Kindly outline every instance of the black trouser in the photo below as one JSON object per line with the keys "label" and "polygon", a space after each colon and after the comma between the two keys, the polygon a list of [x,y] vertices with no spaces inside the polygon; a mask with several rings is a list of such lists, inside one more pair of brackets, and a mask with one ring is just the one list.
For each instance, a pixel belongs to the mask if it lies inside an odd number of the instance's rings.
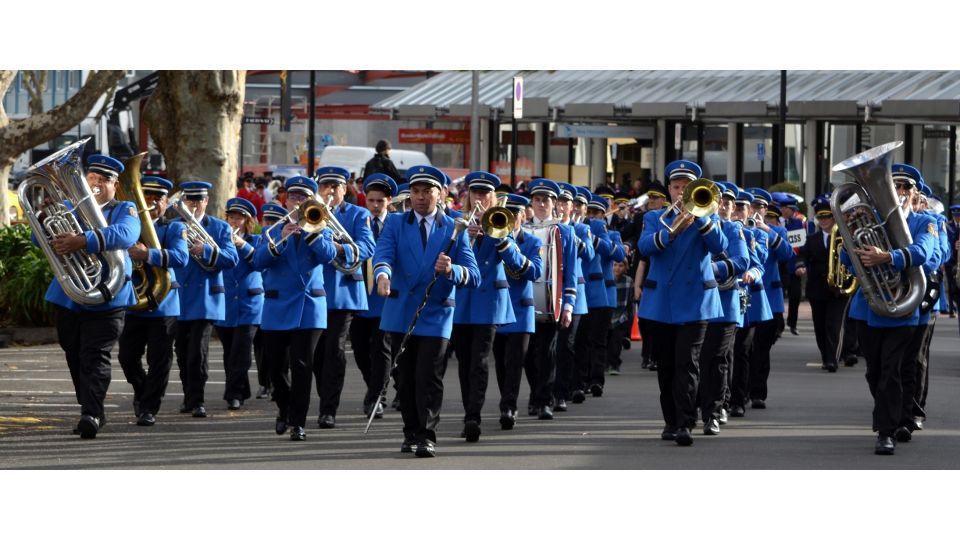
{"label": "black trouser", "polygon": [[745,406],[748,396],[749,384],[750,364],[755,338],[755,325],[737,329],[735,336],[733,359],[733,364],[730,369],[730,394],[728,402],[730,406]]}
{"label": "black trouser", "polygon": [[180,378],[184,391],[184,404],[191,409],[204,404],[204,389],[208,376],[208,350],[213,320],[191,320],[177,322],[175,345]]}
{"label": "black trouser", "polygon": [[366,391],[363,401],[364,410],[376,403],[385,389],[389,379],[392,360],[391,354],[390,335],[379,329],[381,318],[367,318],[358,316],[353,318],[350,327],[350,337],[356,363],[361,373],[366,386]]}
{"label": "black trouser", "polygon": [[[844,297],[829,297],[825,299],[808,299],[811,309],[817,346],[820,352],[821,361],[824,366],[836,366],[837,362],[836,356],[840,330],[844,323],[843,314],[848,299]],[[841,357],[852,354],[854,351],[845,350]],[[845,349],[849,348],[845,345],[853,343],[844,338]]]}
{"label": "black trouser", "polygon": [[[409,336],[403,353],[398,359],[398,388],[401,404],[401,413],[404,425],[403,430],[405,438],[423,441],[428,440],[436,442],[436,429],[439,423],[443,394],[443,374],[445,370],[444,361],[448,340],[441,337]],[[392,354],[396,355],[403,337],[403,333],[392,333],[391,338]]]}
{"label": "black trouser", "polygon": [[[158,413],[168,382],[173,360],[173,344],[175,332],[176,317],[160,317],[152,318],[130,315],[125,318],[124,327],[119,339],[118,359],[126,379],[134,391],[134,400],[139,402],[140,411],[154,414]],[[141,360],[146,349],[147,371],[145,371]]]}
{"label": "black trouser", "polygon": [[735,323],[718,323],[708,323],[700,355],[700,369],[699,402],[702,418],[705,422],[712,418],[719,419],[725,396],[728,391],[728,378],[729,360],[732,355],[737,327]]}
{"label": "black trouser", "polygon": [[926,415],[924,408],[928,378],[929,345],[933,332],[935,320],[932,316],[928,323],[913,327],[914,331],[911,337],[901,365],[900,373],[903,396],[901,408],[900,425],[907,426],[913,425],[913,418],[917,417],[925,419]]}
{"label": "black trouser", "polygon": [[798,314],[801,297],[801,277],[793,275],[789,277],[786,289],[788,304],[788,315],[786,325],[792,329],[797,327],[798,319]]}
{"label": "black trouser", "polygon": [[493,351],[495,362],[495,370],[498,386],[501,396],[499,407],[501,412],[508,410],[517,411],[517,402],[521,381],[524,362],[532,333],[516,333],[502,334],[498,332],[494,338]]}
{"label": "black trouser", "polygon": [[66,354],[66,358],[78,402],[81,407],[81,415],[88,415],[97,418],[104,417],[103,402],[111,380],[111,352],[121,333],[124,323],[125,310],[115,310],[107,312],[74,312],[59,306],[56,311],[56,327],[59,344]]}
{"label": "black trouser", "polygon": [[555,358],[556,369],[552,393],[554,398],[553,403],[560,399],[568,400],[575,387],[573,387],[575,363],[576,339],[582,315],[572,315],[571,324],[566,328],[559,327],[556,332],[555,349],[556,353]]}
{"label": "black trouser", "polygon": [[309,407],[311,389],[313,376],[312,367],[315,350],[319,341],[324,333],[324,329],[295,329],[284,331],[266,331],[264,335],[265,354],[269,358],[268,363],[271,368],[272,399],[278,405],[278,417],[283,418],[291,426],[304,427]]}
{"label": "black trouser", "polygon": [[704,320],[678,325],[668,324],[656,321],[650,321],[653,360],[658,364],[657,376],[660,392],[660,401],[663,417],[667,426],[678,427],[693,427],[696,422],[696,403],[699,378],[699,358],[706,332],[707,324]]}
{"label": "black trouser", "polygon": [[937,318],[937,313],[933,313],[928,324],[928,329],[924,337],[924,341],[922,345],[922,362],[921,369],[917,377],[917,390],[914,395],[916,404],[913,415],[925,419],[926,415],[925,409],[929,386],[929,378],[930,348]]}
{"label": "black trouser", "polygon": [[624,338],[629,338],[629,333],[632,326],[632,318],[612,326],[608,333],[606,357],[606,366],[610,368],[619,370],[622,364],[621,356]]}
{"label": "black trouser", "polygon": [[262,387],[267,388],[271,388],[269,365],[266,360],[267,355],[264,354],[264,333],[258,326],[253,340],[255,363],[256,363],[258,384]]}
{"label": "black trouser", "polygon": [[528,382],[530,387],[529,406],[537,408],[553,404],[553,391],[558,379],[557,359],[559,355],[557,335],[558,325],[553,322],[535,322],[535,332],[529,341],[529,347],[526,352],[524,364],[526,368]]}
{"label": "black trouser", "polygon": [[902,404],[901,365],[916,327],[908,326],[888,328],[871,327],[861,321],[859,336],[862,352],[866,359],[866,377],[871,394],[874,400],[872,429],[881,436],[891,436],[900,423]]}
{"label": "black trouser", "polygon": [[650,328],[650,321],[646,319],[638,317],[638,328],[640,332],[642,342],[641,347],[641,358],[647,360],[651,359],[651,348],[649,344],[649,337],[651,333]]}
{"label": "black trouser", "polygon": [[225,389],[222,397],[226,402],[235,399],[245,401],[251,397],[251,392],[248,374],[253,358],[253,339],[258,327],[254,325],[240,325],[236,327],[215,327],[224,350]]}
{"label": "black trouser", "polygon": [[595,384],[602,387],[605,381],[604,374],[606,365],[607,343],[608,332],[611,324],[610,320],[612,309],[608,307],[593,307],[582,319],[578,330],[576,364],[575,368],[574,383],[575,389],[584,390]]}
{"label": "black trouser", "polygon": [[312,367],[317,383],[317,391],[320,403],[319,408],[319,415],[336,415],[344,383],[346,364],[345,347],[353,312],[345,310],[330,310],[327,314],[327,327],[316,347]]}
{"label": "black trouser", "polygon": [[759,323],[756,327],[754,338],[754,344],[751,356],[748,383],[749,395],[751,399],[767,400],[767,382],[770,370],[770,351],[777,340],[778,332],[783,320],[783,313],[775,313],[772,320]]}
{"label": "black trouser", "polygon": [[458,363],[458,371],[465,422],[473,420],[479,423],[481,419],[481,413],[488,384],[489,371],[488,360],[491,354],[496,327],[492,325],[457,324],[453,326],[452,342],[455,349]]}

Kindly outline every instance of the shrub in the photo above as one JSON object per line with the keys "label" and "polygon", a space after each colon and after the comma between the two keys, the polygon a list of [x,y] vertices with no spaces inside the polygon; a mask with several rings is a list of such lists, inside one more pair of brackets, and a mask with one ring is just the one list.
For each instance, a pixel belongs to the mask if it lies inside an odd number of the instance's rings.
{"label": "shrub", "polygon": [[11,320],[12,324],[28,326],[39,326],[52,325],[54,318],[53,306],[44,300],[45,293],[53,278],[53,273],[42,251],[30,242],[30,228],[23,223],[0,229],[0,315]]}

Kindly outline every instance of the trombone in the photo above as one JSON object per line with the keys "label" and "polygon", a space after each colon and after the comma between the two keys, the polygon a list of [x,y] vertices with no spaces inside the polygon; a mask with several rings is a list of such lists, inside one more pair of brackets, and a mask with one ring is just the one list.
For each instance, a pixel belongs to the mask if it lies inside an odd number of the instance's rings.
{"label": "trombone", "polygon": [[[703,217],[713,214],[718,209],[720,198],[720,191],[714,182],[704,177],[687,184],[680,200],[674,203],[665,211],[659,217],[660,222],[671,234],[675,233],[679,226],[680,218],[688,214],[698,217]],[[672,211],[676,211],[677,215],[672,224],[668,224],[664,218]]]}
{"label": "trombone", "polygon": [[276,249],[278,245],[286,241],[289,234],[285,235],[281,235],[279,241],[275,241],[271,235],[272,231],[277,227],[288,223],[293,223],[309,234],[321,231],[325,226],[323,209],[321,208],[322,204],[317,198],[311,197],[289,212],[263,231],[271,248]]}
{"label": "trombone", "polygon": [[[498,195],[496,204],[487,209],[483,209],[482,205],[478,203],[475,205],[467,221],[470,225],[478,224],[485,235],[497,240],[502,239],[509,235],[514,228],[516,220],[516,216],[511,212],[505,208],[507,197],[504,195]],[[471,242],[471,248],[476,243],[476,236]],[[477,213],[482,211],[482,213],[478,218]]]}

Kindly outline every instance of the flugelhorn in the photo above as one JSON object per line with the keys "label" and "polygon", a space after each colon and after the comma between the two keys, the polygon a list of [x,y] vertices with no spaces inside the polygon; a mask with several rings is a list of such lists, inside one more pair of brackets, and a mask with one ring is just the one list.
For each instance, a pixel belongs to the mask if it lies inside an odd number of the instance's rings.
{"label": "flugelhorn", "polygon": [[[195,216],[192,210],[188,208],[182,199],[182,190],[169,199],[169,205],[180,217],[186,228],[188,248],[192,249],[195,245],[205,244],[209,245],[215,249],[219,249],[215,241],[204,228],[201,223]],[[203,270],[211,272],[216,271],[216,266],[208,264],[202,260],[202,256],[194,256],[192,253],[191,256]]]}
{"label": "flugelhorn", "polygon": [[124,250],[107,250],[95,255],[81,250],[63,255],[57,254],[50,243],[55,237],[65,234],[82,234],[87,230],[95,231],[109,226],[86,180],[81,161],[82,150],[89,138],[85,138],[56,152],[29,168],[18,190],[19,202],[35,234],[36,238],[65,294],[78,304],[90,306],[107,303],[117,295],[126,281]]}

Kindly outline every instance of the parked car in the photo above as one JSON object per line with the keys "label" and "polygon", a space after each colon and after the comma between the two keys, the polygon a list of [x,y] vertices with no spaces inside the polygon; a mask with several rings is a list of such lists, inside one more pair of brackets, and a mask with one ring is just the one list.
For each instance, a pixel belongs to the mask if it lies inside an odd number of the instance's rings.
{"label": "parked car", "polygon": [[[359,178],[363,177],[363,169],[365,165],[376,153],[374,147],[328,146],[322,152],[319,159],[320,166],[337,166],[342,167],[355,174]],[[419,165],[431,165],[431,161],[423,152],[398,149],[391,149],[389,155],[395,166],[402,175],[411,167]]]}

